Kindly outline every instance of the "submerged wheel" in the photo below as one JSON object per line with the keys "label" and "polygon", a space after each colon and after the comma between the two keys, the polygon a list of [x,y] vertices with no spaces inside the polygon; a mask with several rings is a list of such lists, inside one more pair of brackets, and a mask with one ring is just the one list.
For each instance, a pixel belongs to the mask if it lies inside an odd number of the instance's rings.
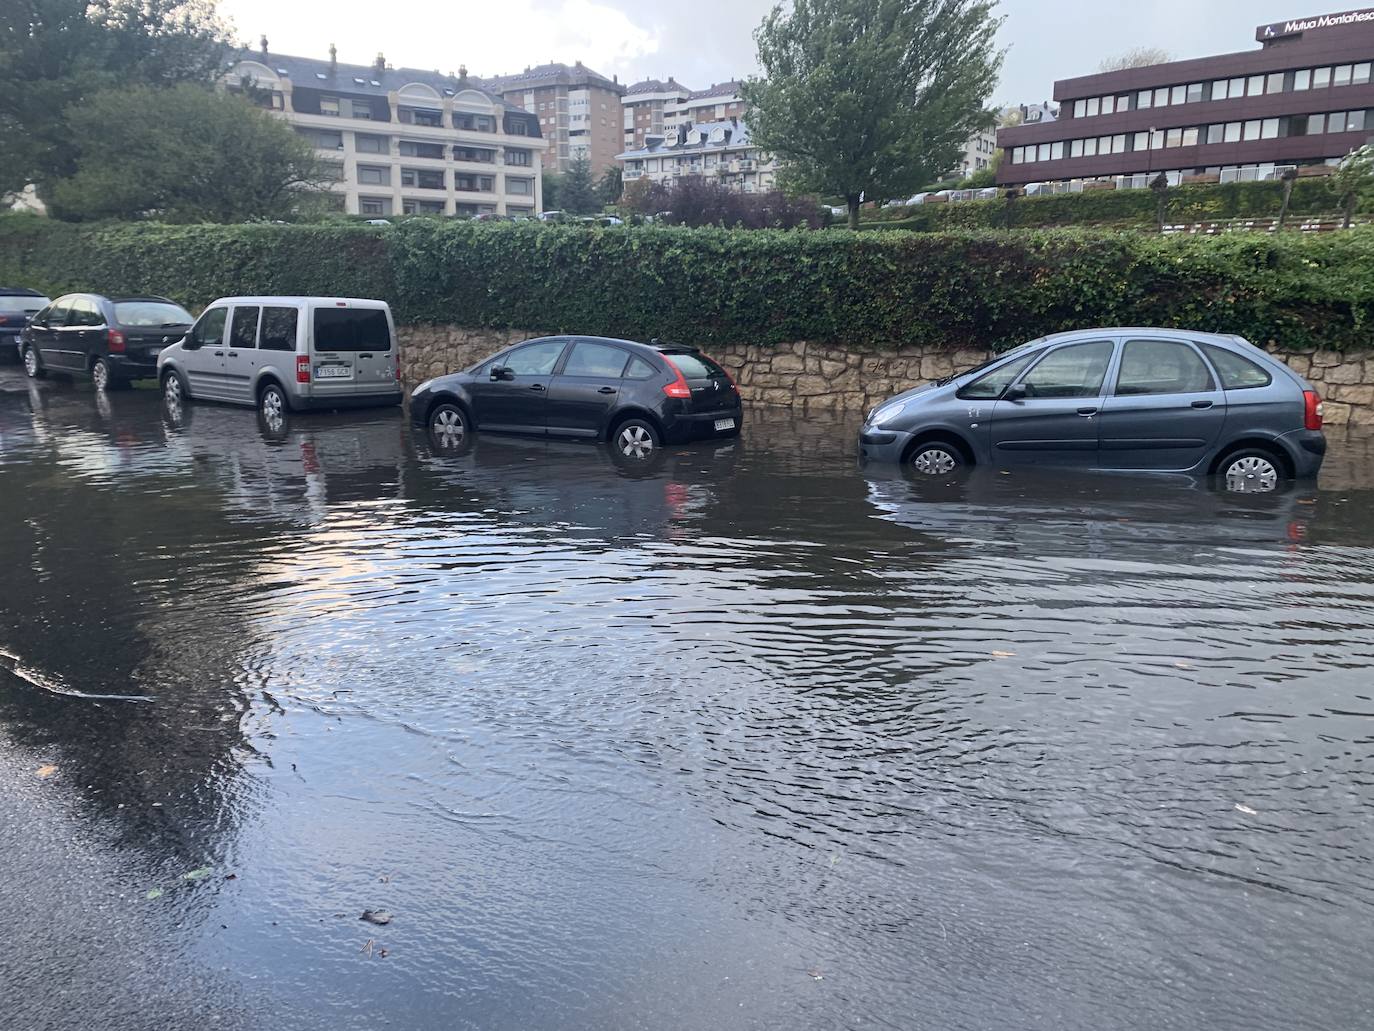
{"label": "submerged wheel", "polygon": [[936,441],[918,445],[911,454],[910,464],[915,471],[923,475],[934,476],[945,475],[965,464],[962,454],[952,445]]}
{"label": "submerged wheel", "polygon": [[178,406],[186,399],[186,394],[180,374],[173,369],[164,375],[162,383],[162,394],[165,403],[170,406]]}
{"label": "submerged wheel", "polygon": [[1258,493],[1270,492],[1276,489],[1282,476],[1279,464],[1273,455],[1258,449],[1246,449],[1227,457],[1220,468],[1227,489],[1235,492]]}
{"label": "submerged wheel", "polygon": [[274,383],[269,383],[262,388],[259,397],[258,407],[261,418],[269,430],[275,431],[283,425],[288,410],[286,397],[281,387]]}
{"label": "submerged wheel", "polygon": [[613,445],[621,455],[628,458],[641,459],[648,458],[660,445],[658,433],[655,427],[644,419],[629,419],[617,427],[613,440]]}
{"label": "submerged wheel", "polygon": [[468,435],[468,422],[462,408],[452,402],[445,401],[437,405],[430,413],[428,423],[432,439],[435,445],[446,450],[458,449],[466,442]]}

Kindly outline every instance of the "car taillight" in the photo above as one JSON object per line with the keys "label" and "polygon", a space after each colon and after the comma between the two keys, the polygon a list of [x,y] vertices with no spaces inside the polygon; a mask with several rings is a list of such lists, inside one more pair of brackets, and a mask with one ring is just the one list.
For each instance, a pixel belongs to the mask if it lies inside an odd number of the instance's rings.
{"label": "car taillight", "polygon": [[1304,425],[1306,430],[1320,430],[1323,426],[1323,415],[1324,407],[1321,398],[1314,390],[1304,391],[1305,413]]}
{"label": "car taillight", "polygon": [[691,390],[680,370],[670,359],[665,358],[675,374],[675,380],[662,388],[665,395],[672,398],[691,399]]}
{"label": "car taillight", "polygon": [[123,353],[126,348],[126,337],[121,331],[113,329],[109,329],[107,333],[107,348],[110,353]]}
{"label": "car taillight", "polygon": [[309,383],[311,378],[310,367],[310,358],[307,356],[298,356],[296,362],[296,381],[299,383]]}

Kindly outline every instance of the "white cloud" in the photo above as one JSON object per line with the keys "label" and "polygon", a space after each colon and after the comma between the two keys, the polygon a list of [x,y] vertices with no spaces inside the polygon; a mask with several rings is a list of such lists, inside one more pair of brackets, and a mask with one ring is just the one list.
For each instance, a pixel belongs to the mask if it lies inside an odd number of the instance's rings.
{"label": "white cloud", "polygon": [[316,4],[285,4],[278,0],[220,0],[219,12],[232,23],[236,37],[256,49],[258,36],[267,34],[273,52],[324,58],[331,42],[337,46],[339,61],[367,65],[380,50],[392,64],[448,72],[464,64],[473,75],[483,76],[519,72],[527,66],[555,60],[571,64],[578,59],[603,75],[628,75],[643,58],[660,50],[660,30],[640,23],[626,12],[589,0],[569,0],[554,4],[530,0],[392,6],[344,0],[329,5],[327,22]]}

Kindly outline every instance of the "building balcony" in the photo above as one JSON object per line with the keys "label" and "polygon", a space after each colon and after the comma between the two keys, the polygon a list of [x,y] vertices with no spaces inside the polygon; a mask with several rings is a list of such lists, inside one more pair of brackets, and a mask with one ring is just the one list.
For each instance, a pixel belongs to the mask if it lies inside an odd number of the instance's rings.
{"label": "building balcony", "polygon": [[643,170],[635,169],[625,169],[622,174],[622,180],[629,181],[641,178],[644,174]]}

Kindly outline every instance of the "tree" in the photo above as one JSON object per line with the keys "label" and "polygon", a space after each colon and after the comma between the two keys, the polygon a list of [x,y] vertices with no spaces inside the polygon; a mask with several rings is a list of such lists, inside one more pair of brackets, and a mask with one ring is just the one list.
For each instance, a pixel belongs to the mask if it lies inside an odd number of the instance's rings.
{"label": "tree", "polygon": [[579,156],[573,159],[563,177],[560,189],[560,204],[562,209],[572,214],[582,215],[596,213],[602,206],[597,196],[589,160],[584,156]]}
{"label": "tree", "polygon": [[320,195],[332,172],[317,158],[311,145],[281,121],[240,97],[189,83],[162,89],[140,86],[99,93],[67,109],[63,117],[77,148],[72,174],[51,181],[48,196],[53,216],[73,220],[152,217],[169,222],[232,222],[258,218],[281,218],[297,213],[302,201]]}
{"label": "tree", "polygon": [[1170,199],[1168,178],[1164,172],[1159,172],[1149,184],[1149,188],[1155,193],[1156,205],[1157,229],[1162,233],[1164,229]]}
{"label": "tree", "polygon": [[1174,58],[1171,53],[1161,48],[1143,46],[1130,49],[1119,55],[1103,60],[1098,67],[1098,71],[1103,73],[1150,66],[1169,62]]}
{"label": "tree", "polygon": [[1282,199],[1281,206],[1277,221],[1277,226],[1280,230],[1284,227],[1291,204],[1291,197],[1297,177],[1297,168],[1289,165],[1280,174],[1280,179],[1282,183]]}
{"label": "tree", "polygon": [[1003,53],[993,50],[993,39],[1001,20],[991,14],[995,0],[795,0],[790,14],[775,6],[754,34],[764,78],[752,78],[741,89],[751,107],[750,124],[754,144],[782,161],[786,185],[795,191],[844,195],[851,227],[857,226],[860,198],[905,196],[955,165],[967,139],[996,116],[984,107],[996,84]]}
{"label": "tree", "polygon": [[603,205],[613,205],[620,201],[623,190],[623,172],[619,165],[613,165],[606,170],[598,181],[596,187],[597,198]]}
{"label": "tree", "polygon": [[1347,154],[1328,181],[1329,188],[1335,193],[1344,216],[1343,224],[1346,229],[1351,226],[1356,208],[1361,202],[1374,198],[1374,147],[1367,144]]}
{"label": "tree", "polygon": [[545,211],[557,210],[562,196],[562,184],[563,176],[556,172],[544,172],[541,181],[541,208]]}
{"label": "tree", "polygon": [[187,81],[209,83],[220,72],[229,43],[226,31],[215,16],[213,0],[8,0],[0,6],[0,140],[0,194],[16,191],[33,182],[42,196],[50,179],[71,173],[77,141],[58,114],[101,90],[140,84],[165,86]]}

